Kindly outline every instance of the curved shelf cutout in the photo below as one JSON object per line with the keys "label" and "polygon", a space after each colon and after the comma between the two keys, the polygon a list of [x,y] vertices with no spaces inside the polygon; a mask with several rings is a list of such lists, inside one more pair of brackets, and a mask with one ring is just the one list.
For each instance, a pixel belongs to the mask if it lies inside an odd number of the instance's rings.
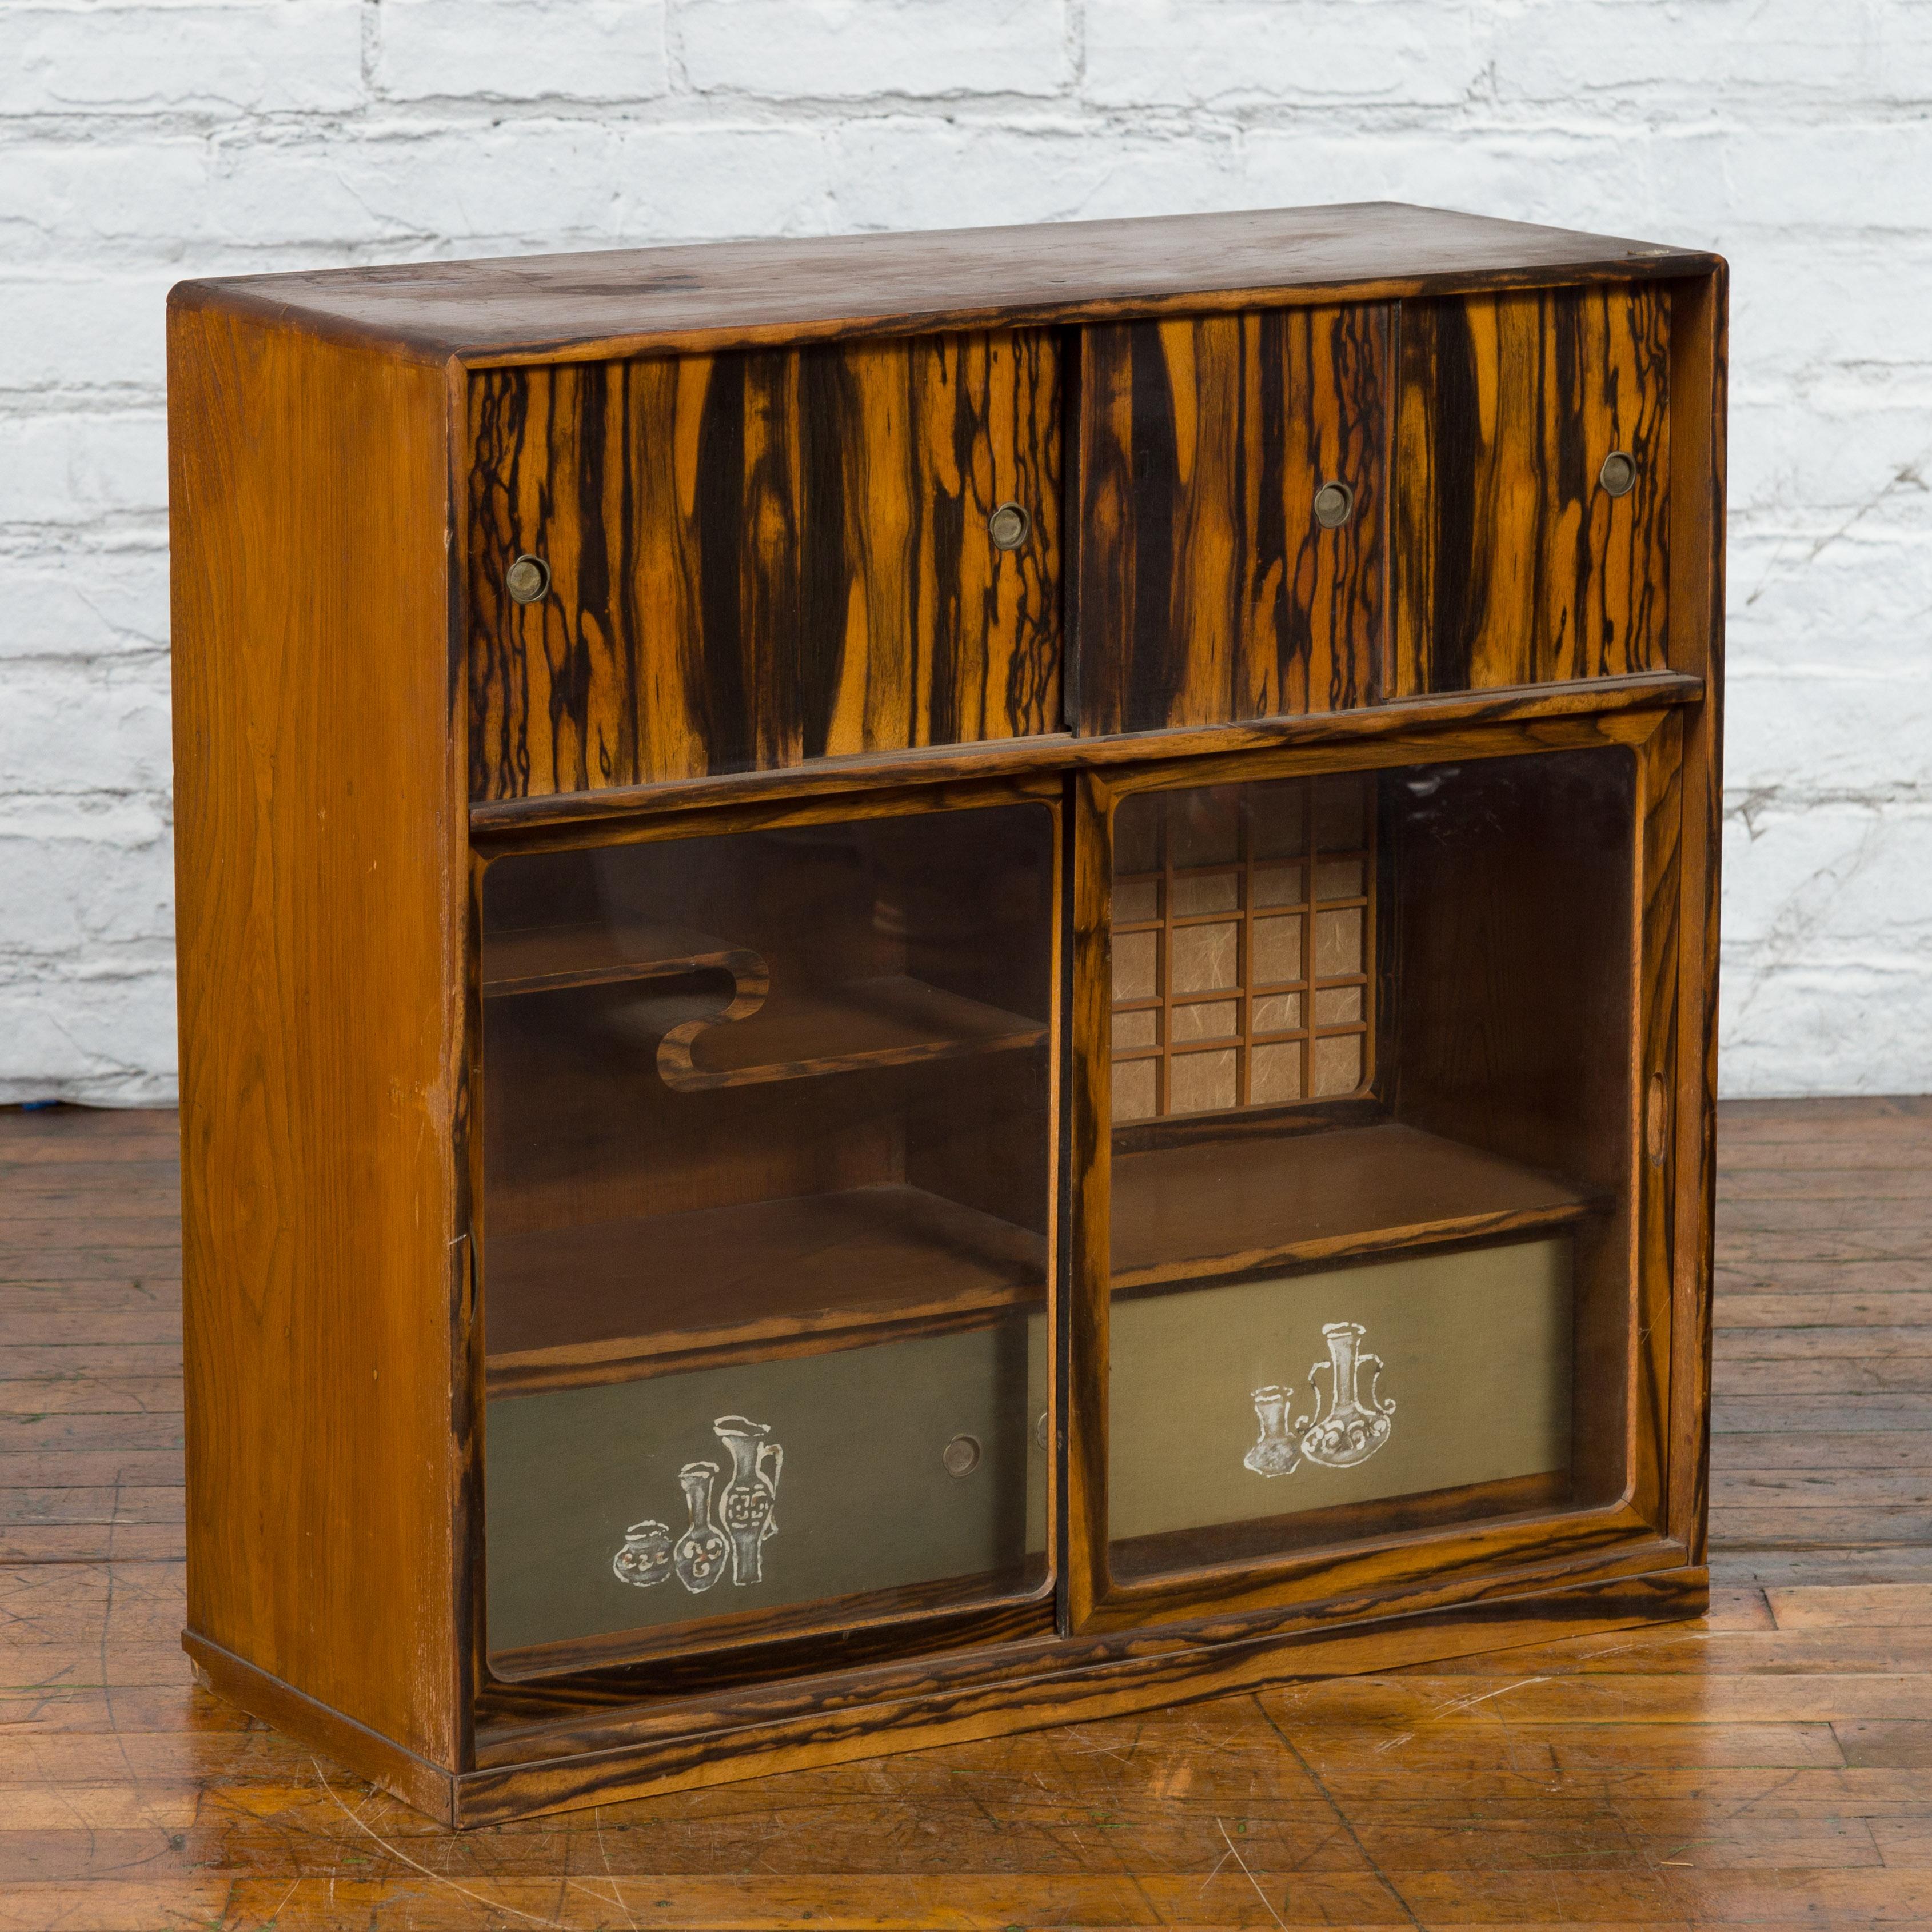
{"label": "curved shelf cutout", "polygon": [[486,998],[712,974],[728,976],[731,992],[646,993],[603,1016],[612,1031],[652,1048],[658,1075],[674,1091],[694,1092],[1039,1046],[1048,1036],[1047,1024],[904,975],[888,975],[774,994],[766,960],[754,949],[685,928],[636,923],[530,928],[489,936],[484,950],[483,992]]}
{"label": "curved shelf cutout", "polygon": [[482,954],[482,992],[486,998],[688,975],[714,969],[730,974],[737,990],[731,1004],[746,1015],[757,1010],[769,988],[769,970],[763,956],[752,949],[688,928],[643,922],[599,922],[566,926],[548,926],[485,933]]}
{"label": "curved shelf cutout", "polygon": [[656,1040],[657,1071],[674,1091],[694,1092],[1033,1047],[1047,1039],[1046,1025],[904,976],[892,975],[748,1000],[742,990],[728,1006],[692,996],[641,998],[610,1018],[610,1024],[632,1037]]}

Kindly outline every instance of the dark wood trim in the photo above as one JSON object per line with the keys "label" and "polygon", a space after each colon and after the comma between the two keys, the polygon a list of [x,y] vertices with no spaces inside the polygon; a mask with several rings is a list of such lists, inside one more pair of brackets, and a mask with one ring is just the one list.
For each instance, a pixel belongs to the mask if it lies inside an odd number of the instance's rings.
{"label": "dark wood trim", "polygon": [[[778,1608],[694,1619],[686,1624],[617,1631],[492,1653],[488,1660],[491,1682],[479,1705],[486,1712],[506,1707],[502,1686],[535,1683],[530,1701],[541,1701],[546,1686],[534,1680],[592,1676],[614,1688],[625,1701],[664,1695],[676,1676],[710,1693],[742,1676],[756,1682],[812,1670],[811,1658],[826,1655],[825,1640],[834,1640],[844,1658],[867,1656],[881,1661],[918,1649],[922,1654],[1052,1635],[1054,1580],[1048,1566],[1039,1562],[1022,1571],[984,1578],[947,1579]],[[760,1655],[747,1662],[743,1654],[755,1649]]]}
{"label": "dark wood trim", "polygon": [[[790,769],[479,802],[470,808],[472,836],[490,842],[517,835],[580,825],[595,838],[608,838],[610,824],[638,814],[713,808],[740,802],[798,800],[832,794],[855,796],[874,790],[1132,764],[1159,760],[1222,758],[1252,751],[1318,745],[1326,748],[1397,734],[1628,712],[1696,704],[1705,695],[1702,679],[1672,670],[1494,692],[1410,698],[1358,710],[1258,720],[1246,724],[1078,738],[1064,731],[969,746],[936,746],[815,761]],[[1174,778],[1177,785],[1205,782],[1184,772]]]}
{"label": "dark wood trim", "polygon": [[1202,1572],[1268,1561],[1292,1552],[1385,1541],[1402,1535],[1520,1516],[1546,1518],[1568,1508],[1572,1496],[1569,1472],[1557,1471],[1238,1521],[1157,1533],[1112,1545],[1113,1555],[1149,1575]]}
{"label": "dark wood trim", "polygon": [[490,861],[508,854],[569,850],[656,839],[680,838],[922,812],[941,812],[1018,802],[1045,802],[1058,809],[1064,790],[1064,772],[1021,766],[1012,770],[933,774],[935,782],[919,782],[920,770],[893,772],[878,786],[780,786],[769,792],[758,786],[667,804],[645,796],[622,814],[490,827],[472,835],[475,848]]}
{"label": "dark wood trim", "polygon": [[1492,1567],[1481,1574],[1433,1576],[1394,1597],[1351,1592],[1316,1594],[1305,1601],[1177,1619],[1155,1632],[1124,1630],[1024,1640],[942,1657],[893,1660],[871,1658],[806,1678],[761,1677],[721,1686],[676,1679],[656,1697],[631,1697],[618,1709],[605,1682],[592,1676],[511,1688],[506,1708],[482,1726],[479,1762],[485,1766],[569,1754],[609,1740],[614,1729],[632,1738],[665,1740],[815,1712],[834,1716],[868,1704],[891,1703],[935,1689],[955,1694],[1054,1679],[1107,1665],[1167,1658],[1172,1664],[1232,1642],[1334,1633],[1344,1640],[1384,1622],[1503,1599],[1522,1598],[1582,1585],[1598,1586],[1682,1568],[1682,1546],[1653,1535],[1635,1537],[1616,1552],[1565,1552]]}
{"label": "dark wood trim", "polygon": [[1541,751],[1618,746],[1634,750],[1646,743],[1673,712],[1669,705],[1628,706],[1600,714],[1587,711],[1427,730],[1387,730],[1380,734],[1329,737],[1320,742],[1217,754],[1206,752],[1185,762],[1150,760],[1107,769],[1105,782],[1120,791],[1185,788],[1331,771],[1384,770],[1416,764],[1473,760]]}
{"label": "dark wood trim", "polygon": [[[1576,261],[1508,272],[1460,271],[1425,276],[1388,276],[1369,280],[1339,278],[1298,284],[1284,281],[1242,288],[1211,288],[1166,295],[1018,304],[966,304],[862,316],[674,328],[572,340],[540,339],[501,348],[454,352],[466,370],[624,358],[722,352],[766,346],[872,339],[986,328],[1079,326],[1292,308],[1327,307],[1344,301],[1388,302],[1514,290],[1536,291],[1670,278],[1708,267],[1713,256],[1675,254],[1638,261],[1599,263]],[[398,345],[399,354],[417,346],[422,360],[441,360],[445,344]]]}
{"label": "dark wood trim", "polygon": [[[1012,1658],[962,1659],[917,1678],[855,1682],[842,1697],[834,1682],[778,1688],[734,1706],[651,1716],[634,1707],[603,1715],[586,1714],[568,1730],[528,1731],[489,1738],[479,1768],[456,1779],[456,1820],[459,1829],[501,1822],[536,1810],[568,1808],[703,1786],[730,1779],[928,1748],[1226,1694],[1271,1683],[1385,1670],[1702,1613],[1708,1603],[1708,1571],[1673,1562],[1666,1546],[1650,1545],[1640,1560],[1642,1572],[1581,1580],[1552,1579],[1533,1592],[1525,1576],[1482,1595],[1447,1600],[1408,1614],[1287,1632],[1207,1634],[1187,1650],[1080,1658],[1073,1644],[1037,1647],[1033,1660],[1046,1667],[1022,1678],[1012,1670]],[[998,1689],[973,1681],[974,1666],[1004,1660],[1008,1672]]]}
{"label": "dark wood trim", "polygon": [[1672,1364],[1675,1341],[1672,1288],[1680,1238],[1666,1165],[1652,1159],[1648,1148],[1649,1094],[1654,1076],[1666,1081],[1679,1052],[1680,990],[1675,964],[1682,944],[1681,876],[1685,832],[1682,808],[1682,715],[1676,715],[1646,747],[1640,766],[1636,951],[1635,1022],[1630,1035],[1629,1145],[1630,1264],[1636,1293],[1628,1398],[1631,1433],[1628,1493],[1634,1506],[1661,1526],[1670,1524],[1666,1493],[1676,1424]]}
{"label": "dark wood trim", "polygon": [[1454,1532],[1428,1528],[1278,1554],[1157,1578],[1121,1579],[1108,1567],[1108,1589],[1083,1628],[1087,1634],[1134,1631],[1147,1639],[1162,1637],[1176,1620],[1294,1608],[1320,1596],[1334,1604],[1337,1594],[1360,1606],[1399,1601],[1407,1592],[1451,1580],[1492,1574],[1537,1560],[1567,1558],[1581,1568],[1652,1543],[1660,1533],[1655,1524],[1625,1504],[1605,1509],[1532,1513],[1506,1520],[1473,1522]]}
{"label": "dark wood trim", "polygon": [[1072,1197],[1067,1268],[1060,1291],[1070,1318],[1061,1328],[1066,1390],[1066,1619],[1069,1630],[1083,1630],[1106,1593],[1108,1363],[1110,1334],[1112,1066],[1110,1053],[1112,794],[1100,775],[1084,770],[1075,777],[1070,814],[1072,835],[1071,997],[1067,1006],[1073,1059],[1064,1126],[1070,1142]]}
{"label": "dark wood trim", "polygon": [[1725,579],[1728,272],[1720,262],[1709,275],[1676,285],[1672,300],[1672,492],[1669,663],[1706,680],[1708,698],[1685,714],[1682,772],[1677,1030],[1672,1094],[1670,1178],[1674,1232],[1669,1522],[1702,1562],[1708,1536],[1717,1073]]}

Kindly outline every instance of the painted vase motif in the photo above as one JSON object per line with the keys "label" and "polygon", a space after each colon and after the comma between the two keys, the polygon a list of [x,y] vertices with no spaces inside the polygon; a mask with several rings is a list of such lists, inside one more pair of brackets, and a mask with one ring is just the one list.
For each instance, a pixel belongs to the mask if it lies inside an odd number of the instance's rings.
{"label": "painted vase motif", "polygon": [[690,1514],[690,1526],[676,1543],[673,1560],[676,1574],[687,1591],[699,1594],[712,1587],[722,1577],[729,1548],[727,1537],[711,1520],[711,1498],[718,1466],[706,1460],[685,1464],[678,1478]]}
{"label": "painted vase motif", "polygon": [[626,1530],[624,1544],[612,1559],[612,1568],[619,1581],[640,1588],[649,1588],[662,1582],[674,1573],[673,1542],[668,1526],[654,1520],[634,1523]]}
{"label": "painted vase motif", "polygon": [[719,1515],[730,1543],[734,1584],[741,1586],[762,1581],[762,1542],[777,1532],[774,1510],[783,1462],[782,1444],[770,1440],[770,1426],[735,1415],[717,1418],[713,1430],[731,1456],[733,1471],[719,1499]]}
{"label": "painted vase motif", "polygon": [[1243,1458],[1245,1467],[1257,1474],[1270,1478],[1291,1474],[1298,1465],[1301,1450],[1291,1430],[1305,1427],[1307,1417],[1288,1420],[1294,1392],[1286,1386],[1270,1384],[1254,1390],[1252,1398],[1261,1430],[1260,1436]]}
{"label": "painted vase motif", "polygon": [[[1389,1438],[1395,1402],[1379,1398],[1376,1386],[1384,1365],[1377,1355],[1359,1349],[1365,1330],[1360,1324],[1344,1322],[1323,1324],[1330,1360],[1312,1365],[1309,1379],[1317,1391],[1318,1411],[1320,1386],[1316,1378],[1325,1369],[1330,1376],[1326,1412],[1318,1414],[1300,1438],[1300,1453],[1311,1462],[1338,1469],[1358,1466],[1377,1451]],[[1360,1379],[1364,1368],[1373,1365],[1366,1400],[1363,1400]]]}

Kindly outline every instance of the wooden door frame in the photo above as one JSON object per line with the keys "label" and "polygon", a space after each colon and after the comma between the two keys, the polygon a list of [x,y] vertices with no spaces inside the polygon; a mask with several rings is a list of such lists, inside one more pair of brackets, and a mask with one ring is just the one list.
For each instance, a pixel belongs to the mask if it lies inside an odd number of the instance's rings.
{"label": "wooden door frame", "polygon": [[[1690,1562],[1702,1531],[1678,1499],[1690,1490],[1683,1465],[1705,1454],[1695,1389],[1671,1376],[1673,1334],[1695,1309],[1678,1310],[1672,1288],[1684,1282],[1707,1305],[1709,1282],[1679,1251],[1691,1236],[1672,1212],[1670,1137],[1652,1097],[1658,1082],[1676,1091],[1690,1029],[1679,1024],[1684,718],[1675,710],[1658,710],[1420,734],[1393,731],[1378,740],[1079,772],[1071,805],[1069,1122],[1072,1158],[1064,1358],[1066,1444],[1064,1627],[1070,1634],[1111,1631],[1195,1617],[1345,1599],[1353,1613],[1404,1609],[1434,1587],[1562,1556],[1598,1551],[1606,1562],[1664,1540]],[[1138,792],[1594,747],[1622,747],[1636,762],[1631,853],[1631,995],[1626,1186],[1630,1204],[1629,1381],[1623,1396],[1630,1422],[1624,1493],[1614,1506],[1544,1514],[1125,1582],[1111,1574],[1106,1530],[1111,1190],[1110,946],[1112,814],[1120,799]]]}

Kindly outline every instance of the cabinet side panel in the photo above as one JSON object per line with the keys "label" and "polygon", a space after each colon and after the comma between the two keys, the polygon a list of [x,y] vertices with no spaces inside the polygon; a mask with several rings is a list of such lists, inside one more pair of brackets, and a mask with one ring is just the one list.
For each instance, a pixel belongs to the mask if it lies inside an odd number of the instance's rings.
{"label": "cabinet side panel", "polygon": [[182,305],[170,315],[171,517],[181,1031],[190,1628],[199,1636],[415,1752],[452,1766],[457,1732],[451,1391],[461,986],[460,718],[450,710],[448,390],[442,370],[319,344],[218,311]]}
{"label": "cabinet side panel", "polygon": [[[1082,515],[1080,730],[1092,735],[1346,710],[1378,700],[1382,638],[1388,310],[1367,304],[1096,327],[1084,336],[1079,415]],[[1316,516],[1316,493],[1328,482],[1346,484],[1353,498],[1346,522],[1324,528]]]}
{"label": "cabinet side panel", "polygon": [[[1060,709],[1059,403],[1057,345],[1047,332],[942,335],[830,348],[489,370],[472,378],[470,391],[471,789],[494,800],[786,766],[818,757],[1033,735],[1057,728]],[[505,588],[509,566],[520,554],[541,555],[550,572],[546,593],[519,604]],[[1024,538],[1009,551],[992,543],[988,518],[1008,502],[1027,512]]]}
{"label": "cabinet side panel", "polygon": [[[1396,444],[1394,694],[1396,697],[1636,673],[1664,664],[1670,424],[1667,382],[1671,296],[1667,287],[1634,284],[1403,304]],[[1634,487],[1615,496],[1599,481],[1603,462],[1615,450],[1634,459]]]}
{"label": "cabinet side panel", "polygon": [[1670,664],[1707,679],[1707,698],[1685,724],[1683,778],[1682,1022],[1671,1120],[1678,1239],[1672,1381],[1674,1418],[1670,1495],[1671,1524],[1701,1562],[1706,1544],[1708,1496],[1720,868],[1722,810],[1722,747],[1727,367],[1727,269],[1674,286],[1672,303],[1673,511],[1678,536],[1672,550]]}

